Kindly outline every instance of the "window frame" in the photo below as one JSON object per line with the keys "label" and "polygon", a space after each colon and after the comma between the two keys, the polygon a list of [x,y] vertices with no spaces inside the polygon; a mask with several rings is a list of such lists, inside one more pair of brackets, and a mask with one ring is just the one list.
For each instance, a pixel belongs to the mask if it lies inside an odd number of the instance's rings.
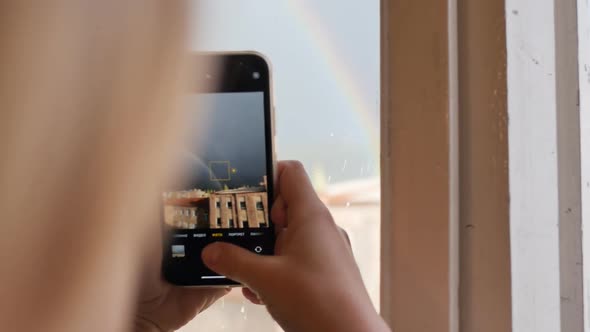
{"label": "window frame", "polygon": [[[590,244],[590,235],[582,233],[582,224],[590,229],[590,7],[584,0],[536,1],[532,0],[478,1],[461,0],[427,1],[381,0],[381,172],[382,188],[381,313],[395,331],[582,331],[581,323],[590,331],[590,318],[585,316],[590,300],[587,296],[590,281],[584,281],[581,270],[590,275]],[[579,99],[571,95],[579,89]]]}
{"label": "window frame", "polygon": [[456,118],[456,97],[449,97],[457,91],[451,91],[451,65],[449,12],[451,2],[432,0],[425,1],[381,0],[381,172],[382,199],[381,256],[381,313],[394,331],[456,331],[458,322],[458,257],[456,235],[458,225],[456,187],[456,159],[451,157],[451,140],[455,138],[455,126],[449,126]]}
{"label": "window frame", "polygon": [[[581,207],[581,219],[582,229],[590,229],[590,4],[586,1],[577,1],[578,63],[579,97],[580,118],[581,184],[581,195],[580,199]],[[583,276],[590,276],[590,232],[582,232],[582,253],[583,251],[582,270]],[[586,295],[590,293],[590,281],[587,277],[583,279],[583,302],[582,314],[590,308],[590,297]],[[590,315],[584,315],[584,331],[590,331]]]}

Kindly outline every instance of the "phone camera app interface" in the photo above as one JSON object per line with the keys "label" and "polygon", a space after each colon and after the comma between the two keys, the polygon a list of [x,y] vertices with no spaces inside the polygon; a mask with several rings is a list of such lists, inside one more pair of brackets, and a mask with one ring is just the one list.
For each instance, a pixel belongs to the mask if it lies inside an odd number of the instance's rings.
{"label": "phone camera app interface", "polygon": [[203,265],[200,257],[202,249],[208,244],[217,241],[230,242],[260,254],[272,254],[273,233],[269,217],[269,195],[272,177],[269,173],[264,100],[264,91],[250,92],[227,92],[195,94],[191,97],[189,115],[191,123],[190,141],[183,150],[181,161],[185,175],[181,187],[162,193],[163,221],[171,242],[165,250],[164,268],[171,272],[178,271],[175,278],[178,283],[194,284],[199,280],[222,280],[224,276],[217,276]]}

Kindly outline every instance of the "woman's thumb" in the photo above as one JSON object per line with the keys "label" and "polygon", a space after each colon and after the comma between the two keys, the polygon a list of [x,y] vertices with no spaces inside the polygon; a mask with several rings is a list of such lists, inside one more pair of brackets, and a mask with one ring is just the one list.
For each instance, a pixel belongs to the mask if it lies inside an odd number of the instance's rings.
{"label": "woman's thumb", "polygon": [[240,247],[232,244],[220,242],[215,242],[204,248],[202,252],[202,259],[206,266],[213,271],[228,278],[258,290],[259,286],[264,287],[265,282],[272,278],[272,272],[275,261],[273,256],[265,256],[256,254]]}

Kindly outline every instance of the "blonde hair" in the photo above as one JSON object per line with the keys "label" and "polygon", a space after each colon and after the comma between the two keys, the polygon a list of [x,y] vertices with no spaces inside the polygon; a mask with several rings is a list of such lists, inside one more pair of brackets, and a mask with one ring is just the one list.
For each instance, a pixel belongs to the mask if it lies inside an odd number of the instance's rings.
{"label": "blonde hair", "polygon": [[167,147],[173,146],[178,136],[174,126],[180,120],[178,97],[185,83],[187,53],[184,44],[186,36],[185,0],[151,0],[133,1],[115,0],[87,1],[59,0],[38,1],[8,0],[0,3],[0,178],[0,265],[0,326],[8,331],[119,331],[129,326],[141,252],[141,240],[149,229],[145,224],[156,213],[157,186],[166,168]]}

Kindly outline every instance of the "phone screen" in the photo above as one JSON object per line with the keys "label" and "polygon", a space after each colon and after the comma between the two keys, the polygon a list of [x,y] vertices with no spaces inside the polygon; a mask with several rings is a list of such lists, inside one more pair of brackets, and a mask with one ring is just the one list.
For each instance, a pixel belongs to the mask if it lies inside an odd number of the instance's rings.
{"label": "phone screen", "polygon": [[207,55],[203,61],[215,62],[218,68],[211,73],[203,73],[211,83],[191,93],[188,104],[188,119],[191,130],[179,159],[185,175],[179,184],[162,193],[162,221],[165,237],[163,252],[163,275],[170,283],[189,286],[230,285],[237,283],[207,269],[201,261],[201,251],[207,245],[216,241],[230,242],[259,254],[269,255],[273,253],[274,243],[274,232],[270,217],[273,192],[273,137],[269,70],[264,58],[253,54],[236,54],[232,55]]}

